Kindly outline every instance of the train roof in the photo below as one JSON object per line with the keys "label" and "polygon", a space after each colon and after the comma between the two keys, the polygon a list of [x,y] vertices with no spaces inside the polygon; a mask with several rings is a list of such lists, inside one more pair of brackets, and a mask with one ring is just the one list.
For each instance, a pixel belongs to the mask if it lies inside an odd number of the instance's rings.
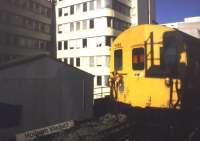
{"label": "train roof", "polygon": [[200,44],[200,39],[198,39],[181,31],[180,31],[177,29],[172,28],[161,25],[145,24],[144,25],[140,25],[131,27],[120,34],[118,36],[113,43],[114,48],[118,48],[117,44],[125,44],[120,47],[135,46],[143,44],[144,44],[144,41],[148,41],[148,39],[150,35],[151,32],[154,33],[154,41],[158,43],[162,43],[163,41],[163,35],[167,33],[174,33],[180,37],[183,41],[190,43]]}

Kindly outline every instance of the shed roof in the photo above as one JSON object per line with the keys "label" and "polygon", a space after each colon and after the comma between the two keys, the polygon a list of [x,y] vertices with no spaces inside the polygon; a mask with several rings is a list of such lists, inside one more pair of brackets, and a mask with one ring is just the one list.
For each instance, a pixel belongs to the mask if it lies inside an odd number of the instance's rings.
{"label": "shed roof", "polygon": [[94,76],[93,75],[89,73],[79,69],[63,62],[61,62],[54,58],[48,55],[44,54],[39,54],[41,55],[29,56],[31,57],[26,57],[19,59],[12,60],[8,62],[1,65],[0,66],[0,71],[5,70],[11,68],[13,68],[20,65],[29,64],[35,61],[37,61],[41,59],[46,58],[50,59],[56,62],[57,63],[64,65],[67,67],[69,67],[81,73],[83,73],[90,76]]}

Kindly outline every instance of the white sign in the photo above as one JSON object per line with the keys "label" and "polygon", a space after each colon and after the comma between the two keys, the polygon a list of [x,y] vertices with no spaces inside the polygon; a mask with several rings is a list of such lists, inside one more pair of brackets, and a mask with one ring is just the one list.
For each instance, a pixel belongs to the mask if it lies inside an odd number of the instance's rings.
{"label": "white sign", "polygon": [[65,122],[57,124],[50,126],[48,126],[43,128],[32,130],[22,133],[16,135],[16,141],[31,141],[37,137],[42,136],[48,135],[53,133],[60,132],[60,131],[68,129],[74,126],[74,121],[69,121]]}

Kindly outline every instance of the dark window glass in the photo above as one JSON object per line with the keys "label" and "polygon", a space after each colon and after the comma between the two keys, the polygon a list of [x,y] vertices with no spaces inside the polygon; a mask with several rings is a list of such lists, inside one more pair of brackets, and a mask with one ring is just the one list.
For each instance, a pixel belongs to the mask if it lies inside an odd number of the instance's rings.
{"label": "dark window glass", "polygon": [[74,13],[74,6],[71,6],[70,9],[70,14],[73,15]]}
{"label": "dark window glass", "polygon": [[102,77],[101,76],[97,76],[97,85],[100,86],[102,85]]}
{"label": "dark window glass", "polygon": [[115,50],[114,55],[114,66],[115,70],[122,70],[122,50]]}
{"label": "dark window glass", "polygon": [[68,41],[64,41],[64,50],[67,50],[68,48]]}
{"label": "dark window glass", "polygon": [[62,50],[62,42],[60,40],[58,43],[58,50]]}
{"label": "dark window glass", "polygon": [[106,37],[106,46],[111,46],[111,37],[107,36]]}
{"label": "dark window glass", "polygon": [[76,58],[76,66],[79,67],[80,65],[80,58]]}
{"label": "dark window glass", "polygon": [[134,48],[132,51],[132,68],[135,70],[143,70],[144,68],[144,48]]}
{"label": "dark window glass", "polygon": [[107,20],[107,27],[111,27],[111,22],[112,18],[108,17]]}
{"label": "dark window glass", "polygon": [[68,59],[66,58],[64,58],[64,62],[67,63],[68,63]]}
{"label": "dark window glass", "polygon": [[72,65],[73,67],[74,63],[74,59],[72,58],[70,58],[70,65]]}
{"label": "dark window glass", "polygon": [[59,17],[63,16],[62,15],[62,8],[59,8],[59,12],[57,13],[59,13]]}
{"label": "dark window glass", "polygon": [[94,19],[91,19],[90,22],[90,29],[94,28]]}
{"label": "dark window glass", "polygon": [[83,39],[83,48],[86,48],[87,46],[87,39]]}
{"label": "dark window glass", "polygon": [[86,12],[87,10],[87,3],[83,3],[83,12]]}

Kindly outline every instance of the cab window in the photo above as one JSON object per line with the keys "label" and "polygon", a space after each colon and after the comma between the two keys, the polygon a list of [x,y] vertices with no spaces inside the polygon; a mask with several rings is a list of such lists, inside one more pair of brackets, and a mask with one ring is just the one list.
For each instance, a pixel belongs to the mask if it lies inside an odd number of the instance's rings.
{"label": "cab window", "polygon": [[114,55],[114,66],[115,70],[122,70],[122,50],[121,49],[119,50],[115,50]]}
{"label": "cab window", "polygon": [[143,70],[144,68],[144,48],[134,48],[132,51],[132,68],[135,70]]}

